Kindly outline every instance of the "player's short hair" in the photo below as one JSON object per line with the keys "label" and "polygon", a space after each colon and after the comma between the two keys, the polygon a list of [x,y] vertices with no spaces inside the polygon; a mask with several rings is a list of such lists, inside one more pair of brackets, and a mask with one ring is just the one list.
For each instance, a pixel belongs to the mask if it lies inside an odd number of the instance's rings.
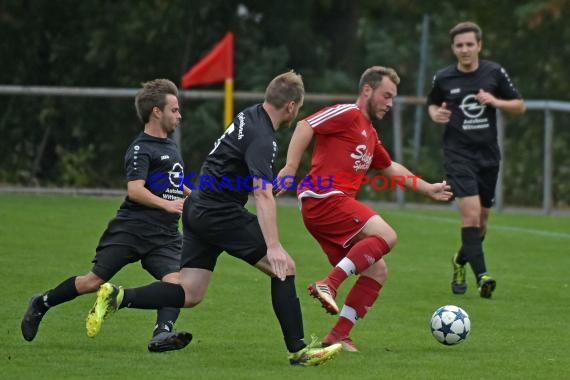
{"label": "player's short hair", "polygon": [[166,104],[166,96],[170,94],[178,97],[178,90],[176,85],[171,81],[167,79],[155,79],[142,84],[142,89],[138,91],[135,97],[135,106],[138,118],[144,124],[148,123],[151,114],[154,107],[157,107],[163,111]]}
{"label": "player's short hair", "polygon": [[480,42],[482,38],[482,31],[480,27],[474,22],[466,21],[467,22],[462,22],[454,26],[449,32],[450,37],[452,44],[456,35],[470,32],[474,32],[477,41]]}
{"label": "player's short hair", "polygon": [[305,91],[302,76],[292,70],[290,71],[276,76],[267,86],[265,94],[265,101],[278,109],[282,108],[291,101],[298,103],[304,98]]}
{"label": "player's short hair", "polygon": [[372,66],[365,70],[360,79],[359,84],[359,92],[362,92],[364,85],[368,84],[373,90],[377,87],[384,77],[387,76],[393,83],[397,85],[400,83],[400,79],[396,71],[392,68],[380,66]]}

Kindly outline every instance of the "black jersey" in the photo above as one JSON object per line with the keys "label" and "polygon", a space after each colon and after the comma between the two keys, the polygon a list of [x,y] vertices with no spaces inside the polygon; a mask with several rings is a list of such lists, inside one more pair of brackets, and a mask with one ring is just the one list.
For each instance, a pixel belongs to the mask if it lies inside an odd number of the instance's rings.
{"label": "black jersey", "polygon": [[437,72],[433,79],[433,85],[428,97],[428,105],[441,105],[444,101],[451,112],[450,122],[446,125],[443,137],[443,145],[445,156],[478,162],[489,165],[497,164],[500,159],[500,153],[497,141],[496,108],[480,104],[475,98],[480,88],[498,98],[507,100],[521,98],[505,69],[495,62],[484,60],[480,60],[478,70],[467,73],[459,71],[455,65],[449,66]]}
{"label": "black jersey", "polygon": [[277,145],[275,139],[275,131],[269,116],[260,103],[246,109],[239,113],[223,134],[214,144],[202,167],[196,189],[192,193],[192,199],[197,202],[218,203],[225,203],[230,202],[245,205],[249,194],[253,189],[252,178],[258,178],[273,181],[273,165],[277,152]]}
{"label": "black jersey", "polygon": [[[140,180],[145,180],[145,187],[156,196],[169,200],[175,200],[184,197],[182,183],[184,179],[183,162],[174,141],[168,138],[157,138],[141,132],[127,149],[124,161],[127,181]],[[132,200],[127,195],[118,212],[118,217],[135,219],[162,226],[168,229],[177,229],[179,217],[177,214],[169,213],[161,209],[147,207]]]}

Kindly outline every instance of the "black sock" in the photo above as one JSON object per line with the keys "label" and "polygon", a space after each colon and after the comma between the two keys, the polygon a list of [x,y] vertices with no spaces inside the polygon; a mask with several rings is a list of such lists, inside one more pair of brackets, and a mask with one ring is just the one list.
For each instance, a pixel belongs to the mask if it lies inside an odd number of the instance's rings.
{"label": "black sock", "polygon": [[185,300],[185,292],[182,285],[164,282],[156,282],[149,285],[137,288],[124,289],[124,296],[120,308],[124,307],[140,309],[155,309],[159,310],[166,307],[180,308],[184,306]]}
{"label": "black sock", "polygon": [[165,330],[171,332],[173,331],[174,325],[180,313],[180,308],[166,307],[158,310],[157,315],[156,328],[155,326],[154,335]]}
{"label": "black sock", "polygon": [[487,273],[481,239],[480,228],[478,227],[462,227],[462,246],[460,252],[460,257],[469,262],[474,273],[477,279],[478,280],[481,275]]}
{"label": "black sock", "polygon": [[273,308],[281,327],[284,338],[288,351],[293,353],[303,349],[306,345],[303,340],[304,336],[302,316],[299,300],[297,296],[294,282],[295,276],[287,276],[284,282],[277,278],[271,278],[271,291]]}
{"label": "black sock", "polygon": [[76,275],[67,279],[61,283],[55,288],[46,292],[42,297],[44,306],[47,311],[47,308],[56,306],[62,303],[70,301],[76,298],[79,294],[75,286]]}

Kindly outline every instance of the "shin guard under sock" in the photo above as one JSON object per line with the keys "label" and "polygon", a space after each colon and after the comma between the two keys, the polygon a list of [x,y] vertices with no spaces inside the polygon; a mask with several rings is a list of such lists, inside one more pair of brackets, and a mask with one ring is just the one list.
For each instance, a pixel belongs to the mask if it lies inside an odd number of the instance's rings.
{"label": "shin guard under sock", "polygon": [[124,307],[140,309],[160,309],[166,307],[180,308],[184,306],[185,300],[185,292],[183,287],[178,284],[163,282],[156,282],[149,285],[137,288],[124,289],[124,296],[120,308]]}
{"label": "shin guard under sock", "polygon": [[336,290],[340,285],[349,275],[354,273],[358,274],[362,272],[379,260],[390,251],[390,247],[386,241],[381,237],[377,236],[369,236],[357,242],[350,250],[345,258],[340,261],[327,277],[327,282]]}
{"label": "shin guard under sock", "polygon": [[76,288],[75,283],[76,275],[67,279],[61,283],[55,288],[46,292],[43,297],[43,302],[46,307],[52,307],[72,300],[76,298],[79,294]]}
{"label": "shin guard under sock", "polygon": [[272,305],[276,316],[279,322],[288,351],[292,353],[300,350],[306,346],[303,340],[304,336],[303,323],[301,310],[299,300],[297,296],[294,282],[295,276],[287,276],[284,282],[275,277],[271,278],[271,289]]}
{"label": "shin guard under sock", "polygon": [[461,231],[462,241],[462,246],[460,252],[460,257],[469,262],[474,273],[477,278],[482,274],[486,273],[486,268],[481,238],[480,229],[479,227],[463,227]]}

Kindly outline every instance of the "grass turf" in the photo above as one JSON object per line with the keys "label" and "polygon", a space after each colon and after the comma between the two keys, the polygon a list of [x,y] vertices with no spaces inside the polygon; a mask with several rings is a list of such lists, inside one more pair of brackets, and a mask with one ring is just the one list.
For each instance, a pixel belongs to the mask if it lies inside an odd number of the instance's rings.
{"label": "grass turf", "polygon": [[[176,328],[193,331],[194,341],[184,350],[162,354],[149,354],[146,348],[155,319],[154,311],[124,309],[104,324],[101,334],[95,340],[85,337],[84,319],[94,300],[94,295],[85,295],[51,310],[45,317],[35,340],[29,344],[21,336],[19,324],[31,295],[54,287],[67,278],[87,272],[99,237],[122,200],[115,198],[63,197],[0,194],[0,219],[1,317],[0,377],[8,379],[139,379],[174,378],[282,379],[301,376],[305,379],[355,378],[360,379],[473,379],[568,378],[570,343],[569,314],[570,296],[570,218],[504,214],[493,214],[485,243],[487,265],[499,284],[492,300],[482,299],[477,295],[473,277],[469,271],[469,290],[463,297],[450,294],[451,256],[459,245],[458,215],[454,211],[400,210],[378,211],[399,233],[399,244],[386,258],[390,273],[387,284],[374,308],[354,329],[352,336],[362,352],[357,354],[345,353],[323,367],[309,369],[289,367],[279,328],[271,307],[269,281],[263,274],[226,255],[220,259],[205,301],[197,308],[182,311]],[[297,286],[304,315],[306,338],[313,332],[322,337],[336,321],[305,293],[306,283],[324,276],[330,267],[317,245],[305,230],[296,207],[282,206],[279,210],[281,240],[297,263]],[[470,313],[473,331],[467,341],[457,346],[442,346],[430,336],[428,320],[435,308],[446,304],[457,304]],[[143,285],[153,280],[136,262],[114,277],[114,282],[127,286]],[[338,299],[343,300],[350,283],[341,288]]]}

